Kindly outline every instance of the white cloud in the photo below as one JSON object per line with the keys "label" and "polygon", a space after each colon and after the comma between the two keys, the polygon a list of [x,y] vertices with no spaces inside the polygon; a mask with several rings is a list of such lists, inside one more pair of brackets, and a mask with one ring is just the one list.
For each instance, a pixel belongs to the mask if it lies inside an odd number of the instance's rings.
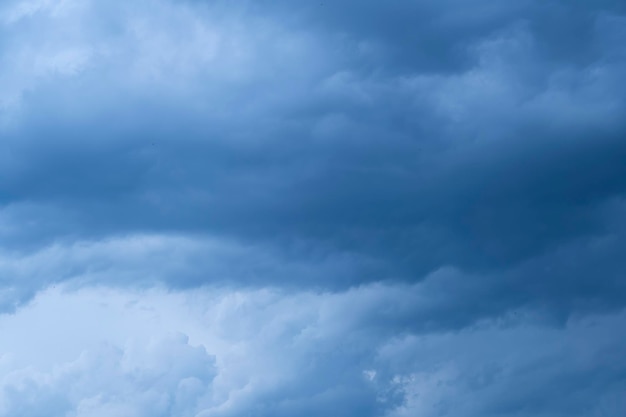
{"label": "white cloud", "polygon": [[[347,415],[361,409],[372,415],[405,416],[413,415],[434,416],[446,410],[450,416],[516,415],[515,407],[522,403],[530,412],[537,403],[552,417],[564,412],[564,403],[551,400],[553,394],[537,392],[536,387],[550,385],[557,395],[567,395],[583,415],[593,415],[598,396],[606,396],[601,407],[616,407],[613,396],[620,388],[619,375],[626,366],[619,354],[625,346],[614,334],[626,321],[624,313],[572,321],[565,329],[526,324],[503,327],[493,322],[463,331],[403,336],[378,330],[367,321],[395,301],[386,294],[396,289],[365,288],[337,294],[304,292],[287,294],[268,290],[198,290],[179,292],[85,289],[77,291],[50,290],[39,295],[33,303],[14,314],[0,317],[0,333],[13,335],[0,341],[2,376],[0,383],[0,415],[48,415],[41,410],[61,410],[58,415],[97,416],[115,412],[125,416],[203,416],[288,415],[344,409]],[[584,388],[589,374],[604,383],[602,390]],[[591,337],[595,345],[582,344]]]}
{"label": "white cloud", "polygon": [[8,373],[1,379],[2,391],[0,398],[0,408],[2,415],[56,415],[88,417],[104,415],[118,411],[120,416],[140,416],[169,415],[194,416],[201,398],[210,395],[210,386],[214,373],[214,358],[207,354],[203,347],[190,346],[184,336],[159,340],[139,347],[123,349],[109,345],[101,345],[97,349],[85,351],[74,361],[57,365],[51,372],[41,372],[33,368],[17,370]]}

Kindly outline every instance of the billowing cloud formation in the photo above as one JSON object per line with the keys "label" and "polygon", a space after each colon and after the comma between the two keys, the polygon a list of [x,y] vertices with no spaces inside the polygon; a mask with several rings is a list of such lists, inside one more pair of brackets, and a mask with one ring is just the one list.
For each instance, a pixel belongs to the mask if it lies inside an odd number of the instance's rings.
{"label": "billowing cloud formation", "polygon": [[[576,2],[523,0],[510,4],[492,0],[318,2],[159,0],[124,1],[68,0],[8,0],[0,8],[0,203],[0,312],[16,319],[39,292],[58,286],[82,293],[94,288],[116,288],[108,297],[125,297],[159,288],[169,297],[212,297],[218,305],[238,297],[243,306],[192,336],[181,319],[171,330],[190,335],[192,342],[163,335],[155,364],[136,364],[120,338],[110,348],[86,348],[55,362],[61,369],[11,372],[1,404],[6,415],[36,415],[40,403],[54,402],[56,410],[87,415],[329,415],[345,409],[345,415],[610,415],[623,413],[625,405],[615,399],[624,388],[622,362],[599,352],[617,352],[625,343],[619,335],[626,303],[625,227],[626,159],[626,7],[619,1]],[[239,362],[259,355],[272,369],[242,368],[231,385],[221,382],[232,365],[219,366],[225,352],[243,347]],[[273,336],[261,343],[252,329],[270,329],[283,318],[304,336]],[[109,362],[111,375],[80,382],[101,361]],[[191,377],[195,396],[177,404],[177,388]],[[147,398],[144,383],[161,371],[164,379]],[[194,374],[196,368],[209,369],[211,354],[216,356],[216,373]],[[139,356],[151,357],[155,351],[142,339]],[[220,337],[220,352],[212,350],[206,337]],[[100,392],[107,383],[119,389],[105,398]],[[57,311],[64,301],[46,307]],[[518,352],[524,342],[534,348]],[[423,367],[432,360],[442,366]]]}
{"label": "billowing cloud formation", "polygon": [[206,393],[212,377],[213,364],[203,348],[194,348],[186,345],[184,337],[180,340],[162,341],[150,348],[147,352],[123,351],[115,347],[103,346],[94,351],[86,351],[76,360],[47,373],[38,372],[32,369],[9,372],[3,382],[2,415],[39,416],[50,415],[95,416],[119,415],[130,416],[173,415],[189,415]]}
{"label": "billowing cloud formation", "polygon": [[2,348],[7,351],[26,342],[39,344],[57,340],[47,352],[34,347],[3,359],[3,368],[9,370],[1,381],[3,412],[7,415],[99,415],[152,416],[156,415],[223,416],[258,415],[263,416],[324,415],[340,408],[345,415],[423,416],[516,416],[522,414],[554,416],[618,415],[623,410],[624,340],[614,338],[613,329],[624,325],[624,314],[590,317],[559,328],[546,328],[535,318],[510,318],[506,327],[490,322],[458,332],[445,332],[422,335],[399,333],[386,325],[403,317],[403,310],[387,311],[382,321],[371,320],[391,298],[402,298],[400,287],[368,287],[339,294],[300,292],[289,297],[273,291],[261,290],[235,292],[203,291],[184,296],[159,292],[123,293],[99,290],[83,290],[68,295],[58,291],[47,292],[9,321],[0,322],[2,330],[63,322],[65,326],[38,333],[24,333],[16,340],[2,341]]}

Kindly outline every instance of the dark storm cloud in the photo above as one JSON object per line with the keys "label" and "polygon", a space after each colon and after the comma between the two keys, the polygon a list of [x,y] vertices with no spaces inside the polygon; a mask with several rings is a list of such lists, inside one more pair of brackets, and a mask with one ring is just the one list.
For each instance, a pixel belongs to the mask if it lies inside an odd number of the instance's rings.
{"label": "dark storm cloud", "polygon": [[[483,300],[484,312],[457,319],[464,323],[487,312],[498,314],[540,299],[553,309],[567,311],[579,304],[618,307],[624,302],[619,277],[624,270],[617,248],[624,236],[605,209],[625,192],[624,87],[623,6],[618,2],[572,3],[428,2],[337,2],[306,5],[249,3],[157,2],[153,17],[134,7],[106,7],[107,25],[81,25],[52,40],[29,78],[9,69],[20,110],[6,110],[10,117],[3,135],[7,150],[2,170],[2,199],[8,220],[18,211],[25,228],[5,232],[10,246],[22,245],[29,252],[56,240],[93,239],[137,233],[206,233],[279,252],[306,258],[309,250],[326,257],[338,253],[366,260],[344,279],[331,274],[307,274],[305,280],[274,273],[260,274],[256,282],[337,288],[378,280],[416,282],[442,267],[456,268],[471,278],[468,300]],[[18,53],[46,34],[23,35],[15,26],[41,20],[50,31],[76,15],[93,19],[95,5],[86,12],[40,10],[5,26],[7,56]],[[182,275],[165,280],[183,287],[203,281]],[[591,252],[576,248],[607,238],[606,250]],[[571,251],[582,265],[575,274],[563,259]],[[211,35],[212,26],[225,33]],[[318,255],[308,254],[311,266]],[[241,25],[250,20],[249,33]]]}
{"label": "dark storm cloud", "polygon": [[[146,0],[132,2],[85,0],[6,1],[0,7],[0,174],[0,333],[0,385],[0,415],[109,415],[207,417],[326,415],[393,417],[424,416],[601,416],[624,415],[624,338],[626,214],[626,8],[621,1],[335,1],[331,2]],[[112,346],[92,348],[105,339]]]}
{"label": "dark storm cloud", "polygon": [[360,46],[373,54],[371,62],[362,62],[367,69],[375,68],[393,73],[433,72],[437,73],[456,72],[468,69],[476,60],[469,51],[474,43],[521,22],[527,23],[533,34],[541,41],[539,48],[544,63],[565,63],[586,66],[600,57],[595,31],[597,23],[596,18],[604,14],[623,14],[625,9],[621,1],[610,0],[591,3],[562,1],[538,2],[525,0],[512,3],[505,3],[492,0],[469,2],[455,0],[435,1],[395,1],[386,2],[345,0],[333,2],[322,1],[299,3],[280,1],[248,2],[247,6],[260,13],[269,9],[282,14],[289,22],[293,21],[313,27],[324,33],[339,33],[360,42]]}

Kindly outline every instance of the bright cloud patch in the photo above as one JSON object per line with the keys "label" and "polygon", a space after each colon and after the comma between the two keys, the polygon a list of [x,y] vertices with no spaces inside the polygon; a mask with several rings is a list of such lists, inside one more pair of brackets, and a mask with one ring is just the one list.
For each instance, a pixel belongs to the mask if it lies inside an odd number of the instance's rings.
{"label": "bright cloud patch", "polygon": [[[115,413],[131,416],[175,415],[189,416],[286,415],[330,412],[338,406],[350,413],[397,416],[414,415],[436,416],[445,413],[452,416],[515,415],[519,409],[542,415],[600,415],[623,406],[619,394],[624,388],[621,376],[626,368],[621,352],[626,346],[612,336],[614,329],[625,324],[624,314],[591,317],[556,328],[512,318],[506,327],[491,321],[461,332],[401,336],[384,327],[368,324],[369,317],[392,307],[393,301],[388,299],[394,288],[365,288],[344,293],[299,293],[287,295],[271,291],[240,291],[197,290],[182,293],[150,292],[123,292],[99,289],[68,292],[57,290],[44,292],[12,318],[3,317],[0,329],[16,336],[0,344],[3,351],[0,405],[5,415],[46,415],[97,416]],[[559,395],[574,399],[565,405],[540,388],[553,384],[560,386]],[[591,378],[603,387],[601,395],[586,382]],[[582,344],[589,339],[596,341],[593,346]],[[21,329],[39,329],[29,333]]]}

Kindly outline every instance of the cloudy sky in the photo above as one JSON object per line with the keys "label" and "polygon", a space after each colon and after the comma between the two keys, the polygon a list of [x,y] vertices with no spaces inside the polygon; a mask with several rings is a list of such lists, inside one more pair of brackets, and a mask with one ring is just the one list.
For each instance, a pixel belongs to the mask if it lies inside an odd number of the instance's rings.
{"label": "cloudy sky", "polygon": [[626,415],[626,11],[622,0],[378,0],[2,0],[0,10],[0,417],[615,417]]}

